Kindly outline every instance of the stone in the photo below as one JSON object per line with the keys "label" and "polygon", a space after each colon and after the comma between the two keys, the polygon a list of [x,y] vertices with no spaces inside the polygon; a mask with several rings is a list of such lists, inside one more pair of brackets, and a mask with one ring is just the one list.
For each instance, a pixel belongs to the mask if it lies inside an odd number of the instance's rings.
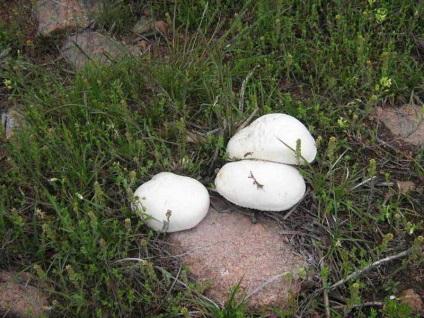
{"label": "stone", "polygon": [[167,33],[169,29],[169,28],[168,24],[164,21],[163,20],[159,20],[159,21],[154,22],[154,29],[159,32],[163,34]]}
{"label": "stone", "polygon": [[424,108],[421,106],[407,104],[397,108],[384,108],[378,107],[375,116],[380,121],[390,130],[392,134],[398,136],[403,141],[418,146],[424,145]]}
{"label": "stone", "polygon": [[19,127],[23,122],[23,118],[22,114],[18,111],[18,107],[11,107],[1,113],[1,125],[3,128],[5,132],[6,138],[11,138],[13,134],[13,131]]}
{"label": "stone", "polygon": [[0,272],[0,317],[11,317],[15,316],[24,318],[29,317],[45,317],[47,314],[48,304],[46,295],[42,293],[39,289],[31,285],[32,279],[31,274],[23,273],[20,274],[16,273],[2,271],[4,272]]}
{"label": "stone", "polygon": [[85,66],[87,62],[96,61],[94,62],[106,63],[110,61],[110,59],[118,59],[126,55],[138,55],[142,51],[137,47],[128,47],[114,40],[113,39],[98,32],[88,30],[75,35],[69,36],[61,50],[63,57],[72,65],[76,68],[80,68]]}
{"label": "stone", "polygon": [[137,45],[141,50],[145,50],[148,49],[149,45],[149,42],[145,40],[142,40],[138,42]]}
{"label": "stone", "polygon": [[423,311],[424,307],[423,301],[419,294],[414,290],[412,289],[408,289],[404,291],[399,295],[399,297],[400,301],[409,305],[410,308],[414,311],[420,313],[420,312],[424,313]]}
{"label": "stone", "polygon": [[139,20],[136,23],[131,30],[132,32],[137,34],[141,34],[149,32],[152,32],[154,27],[154,22],[152,19],[145,16],[141,16]]}
{"label": "stone", "polygon": [[211,207],[207,216],[199,225],[191,230],[170,234],[169,238],[173,247],[172,251],[181,262],[189,267],[190,274],[196,278],[199,283],[211,282],[213,284],[207,287],[205,292],[208,297],[222,304],[227,300],[233,287],[240,282],[239,299],[244,295],[250,296],[247,300],[247,305],[254,310],[268,306],[287,307],[299,291],[300,283],[296,278],[298,271],[307,266],[306,262],[295,254],[279,234],[278,225],[265,218],[259,218],[259,222],[254,224],[248,216],[238,213],[220,213]]}
{"label": "stone", "polygon": [[92,0],[78,0],[81,6],[84,10],[89,19],[94,21],[99,14],[104,8],[104,4],[102,1]]}
{"label": "stone", "polygon": [[87,27],[90,23],[88,16],[82,4],[76,0],[59,0],[55,1],[49,0],[39,0],[35,8],[35,15],[39,24],[38,31],[38,35],[48,36],[55,32],[77,29],[82,29]]}
{"label": "stone", "polygon": [[146,16],[142,16],[136,23],[131,30],[133,33],[138,34],[143,34],[152,32],[153,33],[160,33],[165,34],[169,30],[169,26],[168,25],[165,21],[161,20],[157,21],[154,21],[150,18]]}

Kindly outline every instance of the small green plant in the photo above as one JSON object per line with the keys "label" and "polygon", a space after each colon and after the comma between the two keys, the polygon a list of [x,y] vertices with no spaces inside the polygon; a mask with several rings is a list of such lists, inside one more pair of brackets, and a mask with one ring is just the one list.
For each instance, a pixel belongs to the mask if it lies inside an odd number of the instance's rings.
{"label": "small green plant", "polygon": [[244,300],[238,300],[240,296],[238,295],[239,293],[242,280],[232,288],[229,296],[222,309],[216,309],[213,315],[214,317],[223,318],[238,318],[247,317],[245,310],[246,305]]}
{"label": "small green plant", "polygon": [[392,318],[397,317],[419,317],[419,313],[414,315],[411,309],[407,303],[403,303],[401,302],[393,296],[389,296],[391,297],[386,298],[384,304],[384,305],[381,311],[383,313],[384,317]]}
{"label": "small green plant", "polygon": [[129,31],[132,26],[137,20],[137,16],[136,12],[140,11],[141,7],[139,6],[136,7],[134,3],[130,3],[130,1],[120,0],[109,0],[102,2],[102,7],[100,12],[96,18],[96,21],[105,28],[112,34],[121,34]]}
{"label": "small green plant", "polygon": [[[288,239],[299,254],[307,256],[317,279],[305,285],[289,310],[292,315],[343,315],[400,317],[413,314],[403,303],[391,298],[400,289],[402,273],[412,273],[422,264],[423,196],[417,189],[403,194],[396,187],[397,180],[411,180],[418,185],[423,175],[423,150],[403,150],[386,141],[368,115],[375,107],[416,101],[423,92],[424,67],[420,61],[420,34],[424,34],[424,5],[419,2],[361,1],[214,1],[111,1],[105,3],[96,23],[118,38],[125,36],[144,9],[149,9],[153,18],[166,20],[172,30],[151,55],[123,59],[106,65],[90,65],[73,73],[63,71],[61,65],[39,66],[30,58],[20,27],[23,19],[14,14],[17,23],[0,23],[0,97],[2,104],[21,104],[26,124],[9,140],[0,132],[0,266],[30,270],[47,285],[55,316],[103,316],[186,317],[196,315],[208,317],[242,317],[255,315],[239,299],[240,285],[235,285],[223,309],[211,304],[202,297],[205,287],[194,283],[187,269],[177,268],[164,248],[166,236],[152,232],[131,208],[133,189],[159,171],[172,171],[197,178],[206,184],[213,183],[215,172],[226,160],[225,148],[228,140],[245,121],[267,113],[282,112],[295,116],[305,123],[316,138],[318,154],[314,162],[298,167],[309,186],[304,200],[288,214],[265,214],[293,233]],[[253,172],[250,177],[260,190],[262,185]],[[299,142],[293,150],[299,159],[302,146]],[[47,40],[43,51],[54,49]],[[283,310],[275,309],[281,316],[290,315]],[[395,264],[390,259],[403,259]]]}
{"label": "small green plant", "polygon": [[21,49],[22,49],[23,43],[22,36],[15,33],[18,33],[16,29],[18,26],[15,25],[7,27],[5,23],[2,21],[0,21],[0,52],[4,52],[5,50],[9,48],[13,48],[14,50]]}

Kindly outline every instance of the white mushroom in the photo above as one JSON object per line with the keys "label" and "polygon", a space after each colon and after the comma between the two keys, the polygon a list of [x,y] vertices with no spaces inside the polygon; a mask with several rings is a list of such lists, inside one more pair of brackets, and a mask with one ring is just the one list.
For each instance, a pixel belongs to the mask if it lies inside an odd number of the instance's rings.
{"label": "white mushroom", "polygon": [[171,232],[186,230],[195,227],[206,215],[208,211],[210,203],[209,193],[205,187],[195,179],[167,172],[163,172],[156,175],[149,181],[141,185],[135,192],[136,202],[132,204],[132,208],[135,212],[140,213],[141,217],[145,219],[148,226],[156,231]]}
{"label": "white mushroom", "polygon": [[298,119],[286,114],[269,114],[261,117],[252,122],[251,124],[234,135],[230,140],[227,147],[227,151],[232,160],[255,159],[265,160],[289,164],[298,164],[303,162],[303,160],[298,160],[295,151],[297,147],[297,140],[300,140],[300,144],[301,156],[308,162],[312,162],[316,155],[317,149],[313,138],[305,126]]}
{"label": "white mushroom", "polygon": [[273,162],[250,160],[244,160],[225,164],[219,171],[215,180],[216,190],[224,197],[235,204],[243,207],[256,209],[266,211],[280,211],[288,209],[292,207],[302,199],[306,190],[306,186],[303,178],[296,168],[288,165]]}

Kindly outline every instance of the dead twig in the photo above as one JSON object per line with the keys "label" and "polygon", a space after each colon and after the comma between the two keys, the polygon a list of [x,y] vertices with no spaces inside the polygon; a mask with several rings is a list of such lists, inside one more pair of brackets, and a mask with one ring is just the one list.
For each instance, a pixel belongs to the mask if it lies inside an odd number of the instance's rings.
{"label": "dead twig", "polygon": [[[366,307],[383,307],[385,303],[380,301],[369,301],[371,302],[366,302],[358,304],[353,304],[351,308],[344,312],[345,317],[351,312],[353,308]],[[346,305],[337,305],[339,306],[334,306],[334,308],[338,309],[342,309],[346,307]]]}
{"label": "dead twig", "polygon": [[300,231],[299,231],[284,230],[280,231],[279,230],[278,234],[283,235],[300,235],[298,236],[304,235],[304,233]]}
{"label": "dead twig", "polygon": [[367,179],[352,187],[351,190],[354,190],[371,181],[375,179],[377,177],[375,176],[368,178]]}
{"label": "dead twig", "polygon": [[[154,268],[162,272],[162,273],[166,272],[166,273],[170,278],[174,280],[173,285],[172,283],[171,289],[174,287],[176,282],[177,282],[184,287],[188,289],[189,287],[182,281],[178,278],[180,274],[181,271],[179,270],[176,277],[175,277],[170,273],[159,266],[154,266]],[[210,303],[217,308],[219,308],[219,306],[213,301],[207,297],[201,294],[195,290],[192,290],[197,296],[201,298]],[[141,262],[142,264],[146,262],[146,260],[145,259],[135,258],[126,258],[114,262],[111,264],[118,263],[119,263],[123,261],[132,261]]]}
{"label": "dead twig", "polygon": [[240,110],[243,110],[244,104],[244,97],[247,83],[250,78],[253,74],[255,70],[258,66],[259,65],[256,65],[251,72],[250,71],[244,80],[243,79],[241,90],[240,92],[239,107]]}
{"label": "dead twig", "polygon": [[134,262],[147,263],[147,260],[149,259],[153,259],[153,257],[149,257],[149,258],[125,258],[114,261],[111,263],[112,265],[117,264],[124,262]]}
{"label": "dead twig", "polygon": [[[407,250],[391,256],[384,258],[364,267],[363,269],[359,270],[356,271],[350,274],[344,279],[342,279],[333,284],[330,288],[330,289],[334,289],[339,286],[344,284],[348,281],[359,276],[368,271],[379,266],[389,262],[409,255],[414,251],[415,247],[412,247]],[[424,248],[420,251],[423,252]]]}
{"label": "dead twig", "polygon": [[[326,318],[331,318],[331,315],[329,301],[328,289],[327,284],[328,286],[327,277],[323,275],[322,280],[323,290],[323,294],[325,310]],[[320,267],[322,271],[325,267],[325,263],[324,258],[321,254]]]}
{"label": "dead twig", "polygon": [[253,180],[253,185],[256,185],[257,187],[257,189],[262,189],[263,191],[264,185],[260,183],[259,183],[255,177],[254,176],[251,170],[250,172],[250,176],[248,176],[248,178]]}
{"label": "dead twig", "polygon": [[180,265],[178,269],[178,271],[174,279],[172,284],[167,292],[167,295],[169,295],[173,289],[179,277],[182,270],[182,266]]}
{"label": "dead twig", "polygon": [[[219,147],[216,147],[214,154],[210,162],[208,171],[208,175],[211,176],[214,169],[214,165],[218,157],[220,149]],[[227,125],[227,122],[225,118],[223,121],[223,124],[222,129],[219,133],[219,135],[222,139],[224,137],[224,133],[226,129]]]}
{"label": "dead twig", "polygon": [[[178,279],[178,277],[175,277],[168,272],[166,273],[170,276],[169,277],[175,280],[175,282],[177,282],[182,286],[187,289],[188,289],[194,293],[199,297],[213,305],[214,307],[219,309],[220,307],[213,301],[209,298],[203,295],[199,292],[194,289],[190,289],[182,280]],[[156,266],[154,267],[162,272],[164,272],[164,269],[158,266]]]}
{"label": "dead twig", "polygon": [[236,131],[237,132],[238,132],[244,128],[248,125],[249,125],[254,116],[256,115],[259,110],[259,109],[260,108],[256,107],[250,116],[240,125]]}
{"label": "dead twig", "polygon": [[[211,176],[214,169],[214,164],[218,157],[220,149],[219,147],[216,147],[214,154],[211,160],[210,161],[208,171],[208,176]],[[224,136],[225,131],[227,127],[227,121],[225,118],[223,121],[222,127],[219,127],[217,131],[219,135],[219,137],[223,138]],[[216,96],[216,97],[212,106],[213,107],[217,104],[220,96]]]}

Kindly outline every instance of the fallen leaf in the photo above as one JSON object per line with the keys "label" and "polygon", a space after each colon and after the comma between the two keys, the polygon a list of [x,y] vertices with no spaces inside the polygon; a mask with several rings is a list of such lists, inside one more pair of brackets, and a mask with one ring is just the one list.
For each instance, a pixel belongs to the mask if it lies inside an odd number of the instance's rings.
{"label": "fallen leaf", "polygon": [[415,190],[416,186],[415,186],[414,182],[410,181],[397,181],[396,184],[398,188],[399,193],[402,194],[406,194],[414,190]]}
{"label": "fallen leaf", "polygon": [[416,312],[421,312],[423,309],[423,301],[420,296],[420,295],[415,292],[416,291],[412,289],[408,289],[404,291],[399,295],[399,297],[400,301],[409,305],[412,310]]}

